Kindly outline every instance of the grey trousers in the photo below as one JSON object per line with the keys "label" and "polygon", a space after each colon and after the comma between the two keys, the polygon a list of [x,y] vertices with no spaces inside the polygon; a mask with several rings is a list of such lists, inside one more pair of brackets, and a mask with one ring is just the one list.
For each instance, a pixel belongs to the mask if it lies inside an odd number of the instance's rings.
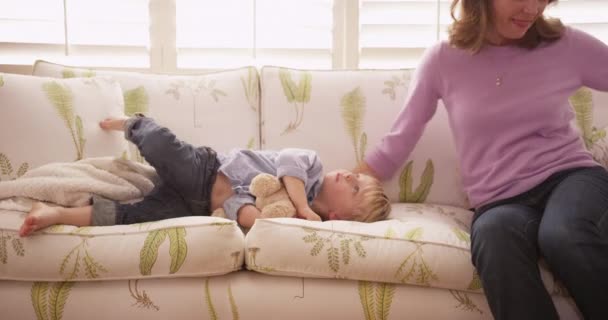
{"label": "grey trousers", "polygon": [[178,139],[170,130],[157,124],[150,118],[139,116],[127,120],[125,131],[125,137],[137,146],[141,154],[151,166],[155,168],[160,179],[152,191],[140,201],[132,204],[123,204],[98,197],[93,197],[93,204],[92,225],[110,225],[139,223],[186,216],[199,215],[209,215],[211,206],[211,190],[216,178],[220,163],[214,150],[208,147],[195,147]]}
{"label": "grey trousers", "polygon": [[550,270],[564,285],[573,298],[585,319],[608,319],[608,172],[603,167],[591,167],[566,170],[555,174],[536,187],[518,196],[493,203],[478,209],[472,225],[471,247],[473,263],[478,270],[488,302],[495,319],[537,320],[559,319],[551,298],[543,283],[538,266],[539,257],[544,258]]}

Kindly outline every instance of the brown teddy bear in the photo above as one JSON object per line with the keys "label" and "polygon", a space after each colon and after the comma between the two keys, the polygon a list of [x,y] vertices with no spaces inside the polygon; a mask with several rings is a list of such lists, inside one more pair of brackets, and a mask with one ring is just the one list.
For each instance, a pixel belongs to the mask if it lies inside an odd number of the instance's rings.
{"label": "brown teddy bear", "polygon": [[[296,209],[290,199],[285,187],[277,177],[266,173],[261,173],[254,177],[249,187],[250,193],[256,197],[255,206],[261,211],[261,218],[294,217],[296,216]],[[221,217],[225,218],[226,217],[222,209],[219,209],[213,212],[212,216]]]}

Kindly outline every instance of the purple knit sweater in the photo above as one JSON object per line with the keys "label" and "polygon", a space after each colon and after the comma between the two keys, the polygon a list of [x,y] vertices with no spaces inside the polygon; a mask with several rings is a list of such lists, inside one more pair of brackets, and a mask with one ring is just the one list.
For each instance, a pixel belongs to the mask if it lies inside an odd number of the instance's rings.
{"label": "purple knit sweater", "polygon": [[586,150],[579,136],[570,124],[574,116],[568,99],[581,85],[602,91],[608,91],[608,46],[592,36],[572,28],[567,28],[563,37],[558,41],[540,46],[533,50],[510,46],[487,46],[476,55],[451,47],[447,42],[439,43],[427,51],[416,71],[405,106],[394,123],[391,130],[373,150],[367,154],[366,161],[382,180],[389,178],[407,159],[436,110],[437,100],[442,99],[447,110],[460,164],[463,186],[473,207],[517,195],[530,189],[557,171],[575,167],[586,167],[598,165]]}

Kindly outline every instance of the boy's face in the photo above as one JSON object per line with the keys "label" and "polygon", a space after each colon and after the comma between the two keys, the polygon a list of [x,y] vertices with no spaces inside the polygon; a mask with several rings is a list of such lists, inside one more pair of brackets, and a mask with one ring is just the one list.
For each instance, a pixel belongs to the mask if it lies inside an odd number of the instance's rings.
{"label": "boy's face", "polygon": [[327,203],[329,211],[329,220],[351,220],[352,213],[357,209],[363,199],[362,191],[372,183],[373,178],[364,174],[355,174],[350,171],[341,169],[329,172],[324,176],[323,187],[327,195]]}

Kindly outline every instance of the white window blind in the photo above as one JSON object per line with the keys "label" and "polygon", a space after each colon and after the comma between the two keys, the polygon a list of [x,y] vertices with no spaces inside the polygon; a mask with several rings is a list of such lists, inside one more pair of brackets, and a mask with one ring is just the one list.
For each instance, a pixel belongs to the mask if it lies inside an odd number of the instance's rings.
{"label": "white window blind", "polygon": [[281,65],[310,68],[332,68],[332,28],[333,18],[332,14],[333,0],[221,0],[176,0],[176,11],[177,31],[176,40],[178,68],[203,68],[232,67],[246,65]]}
{"label": "white window blind", "polygon": [[149,67],[148,0],[18,0],[0,0],[0,58],[3,64],[31,64],[36,59],[46,59],[75,65],[129,67]]}
{"label": "white window blind", "polygon": [[608,44],[608,0],[561,0],[555,5],[551,5],[545,13],[549,16],[560,18],[565,24],[570,25],[589,33]]}
{"label": "white window blind", "polygon": [[[375,68],[412,67],[416,65],[424,50],[439,40],[447,39],[447,28],[452,21],[450,14],[450,0],[361,0],[360,15],[360,33],[359,44],[360,50],[359,67],[366,68]],[[565,24],[584,30],[608,44],[608,0],[560,0],[557,5],[550,5],[545,14],[562,19]]]}
{"label": "white window blind", "polygon": [[[451,0],[0,0],[0,64],[31,65],[35,59],[45,59],[61,63],[95,67],[126,67],[146,69],[159,72],[178,72],[196,69],[213,69],[252,65],[277,65],[305,68],[382,68],[415,67],[425,49],[447,36],[447,27],[452,21],[449,10]],[[608,43],[608,0],[560,0],[557,6],[551,6],[546,10],[548,15],[561,18],[565,23],[581,29]]]}
{"label": "white window blind", "polygon": [[360,29],[359,46],[360,50],[359,67],[364,68],[381,68],[414,67],[425,49],[441,39],[446,38],[447,25],[451,22],[449,7],[451,1],[447,0],[361,0],[360,11]]}

